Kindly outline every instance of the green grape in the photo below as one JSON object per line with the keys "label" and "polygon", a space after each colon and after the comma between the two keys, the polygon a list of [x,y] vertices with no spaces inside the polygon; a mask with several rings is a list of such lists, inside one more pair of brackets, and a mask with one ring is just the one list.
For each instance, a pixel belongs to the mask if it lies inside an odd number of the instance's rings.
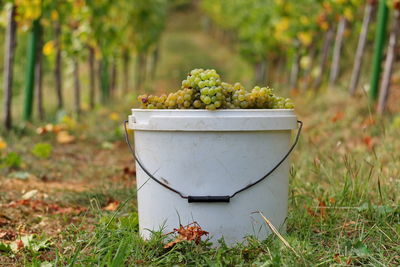
{"label": "green grape", "polygon": [[207,105],[211,103],[212,101],[210,97],[209,96],[205,96],[202,101]]}
{"label": "green grape", "polygon": [[206,108],[207,109],[211,110],[215,110],[216,108],[217,107],[213,104],[209,104],[211,105],[207,105]]}
{"label": "green grape", "polygon": [[221,81],[219,74],[213,69],[193,69],[181,83],[181,89],[167,95],[156,96],[152,95],[141,95],[136,99],[140,102],[140,107],[144,109],[192,109],[190,108],[211,110],[220,109],[253,109],[257,108],[278,109],[294,109],[294,104],[290,99],[277,96],[273,93],[273,88],[256,86],[248,92],[241,83],[230,84]]}
{"label": "green grape", "polygon": [[193,103],[193,106],[196,108],[200,108],[201,106],[201,101],[197,100],[196,99]]}

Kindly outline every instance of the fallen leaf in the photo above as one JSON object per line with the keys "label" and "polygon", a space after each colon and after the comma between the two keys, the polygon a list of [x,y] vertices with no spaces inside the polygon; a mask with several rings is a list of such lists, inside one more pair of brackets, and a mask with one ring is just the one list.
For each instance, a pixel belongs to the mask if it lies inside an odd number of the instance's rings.
{"label": "fallen leaf", "polygon": [[7,225],[11,219],[4,215],[0,213],[0,226]]}
{"label": "fallen leaf", "polygon": [[362,141],[368,148],[368,149],[372,150],[375,144],[374,139],[370,136],[365,136],[362,140]]}
{"label": "fallen leaf", "polygon": [[107,206],[103,208],[103,210],[108,211],[113,211],[117,210],[120,204],[120,202],[118,201],[112,201],[110,202],[109,202]]}
{"label": "fallen leaf", "polygon": [[53,214],[71,214],[78,215],[87,210],[86,208],[82,207],[60,207],[59,205],[38,200],[26,199],[21,199],[23,200],[14,201],[8,204],[8,207],[12,207],[14,208],[20,206],[26,206],[31,207],[34,211],[49,212]]}
{"label": "fallen leaf", "polygon": [[67,131],[60,131],[57,135],[57,142],[61,144],[67,144],[72,143],[74,142],[76,138],[68,133]]}
{"label": "fallen leaf", "polygon": [[173,229],[175,230],[171,233],[178,233],[178,236],[172,241],[168,243],[163,247],[165,248],[170,248],[183,241],[193,241],[197,244],[199,244],[203,235],[207,235],[210,234],[206,231],[205,231],[199,226],[197,222],[192,223],[185,226],[180,225],[180,229]]}
{"label": "fallen leaf", "polygon": [[47,131],[45,127],[39,127],[36,129],[36,133],[40,135],[43,135],[47,133]]}
{"label": "fallen leaf", "polygon": [[3,149],[7,148],[7,144],[1,137],[0,140],[0,150],[5,150]]}
{"label": "fallen leaf", "polygon": [[346,228],[349,226],[354,225],[356,225],[356,222],[354,221],[349,221],[344,223],[343,222],[343,227]]}
{"label": "fallen leaf", "polygon": [[372,125],[376,124],[376,120],[370,116],[368,116],[368,117],[364,119],[362,123],[362,127],[365,128]]}
{"label": "fallen leaf", "polygon": [[326,205],[324,201],[320,201],[318,207],[319,205],[320,211],[320,213],[321,217],[325,217],[326,215]]}
{"label": "fallen leaf", "polygon": [[339,263],[340,265],[341,261],[340,256],[339,254],[335,254],[333,258],[334,258],[335,262]]}
{"label": "fallen leaf", "polygon": [[131,168],[127,166],[123,168],[123,170],[124,174],[129,175],[134,175],[136,174],[136,170],[133,168]]}
{"label": "fallen leaf", "polygon": [[110,142],[106,141],[104,142],[102,142],[101,147],[104,149],[108,149],[110,150],[114,148],[114,144]]}
{"label": "fallen leaf", "polygon": [[16,246],[16,250],[20,250],[20,249],[24,248],[24,244],[22,240],[16,240],[15,242]]}
{"label": "fallen leaf", "polygon": [[7,240],[14,240],[16,238],[17,234],[17,233],[11,230],[0,230],[0,239]]}
{"label": "fallen leaf", "polygon": [[344,113],[343,111],[339,111],[335,113],[335,114],[331,119],[332,122],[336,122],[343,119],[345,114]]}
{"label": "fallen leaf", "polygon": [[77,215],[81,214],[81,213],[86,211],[87,209],[83,207],[70,207],[62,208],[60,207],[54,210],[53,214],[72,214]]}
{"label": "fallen leaf", "polygon": [[308,213],[313,217],[322,218],[326,216],[326,204],[325,202],[320,200],[318,205],[318,209],[315,210],[315,208],[305,207]]}
{"label": "fallen leaf", "polygon": [[54,125],[53,129],[53,133],[57,134],[63,130],[63,127],[60,125]]}
{"label": "fallen leaf", "polygon": [[114,121],[119,121],[120,119],[120,117],[118,113],[114,112],[113,112],[109,114],[109,118]]}
{"label": "fallen leaf", "polygon": [[46,124],[44,128],[45,128],[47,132],[53,132],[54,127],[53,124],[49,124],[51,123],[47,124]]}
{"label": "fallen leaf", "polygon": [[33,190],[32,190],[26,193],[22,196],[22,199],[26,200],[29,199],[33,198],[38,192],[39,191],[35,189]]}

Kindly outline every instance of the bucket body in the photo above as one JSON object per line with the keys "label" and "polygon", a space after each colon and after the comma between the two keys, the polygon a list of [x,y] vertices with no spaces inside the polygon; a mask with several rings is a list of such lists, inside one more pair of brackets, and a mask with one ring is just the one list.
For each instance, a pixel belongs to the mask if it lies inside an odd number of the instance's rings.
{"label": "bucket body", "polygon": [[[147,170],[165,184],[179,191],[186,196],[223,196],[230,195],[265,175],[283,158],[290,148],[291,130],[297,128],[297,120],[293,110],[220,110],[216,111],[198,110],[149,110],[133,109],[127,126],[134,131],[136,155]],[[145,238],[149,238],[152,230],[170,232],[182,225],[197,222],[204,230],[209,232],[211,241],[216,242],[222,236],[227,244],[241,242],[245,236],[252,235],[263,240],[270,234],[270,230],[261,217],[256,211],[261,211],[278,230],[285,231],[284,223],[287,215],[289,162],[287,158],[271,175],[259,183],[239,193],[230,199],[230,203],[192,203],[154,181],[137,165],[137,175],[139,226],[141,235]]]}

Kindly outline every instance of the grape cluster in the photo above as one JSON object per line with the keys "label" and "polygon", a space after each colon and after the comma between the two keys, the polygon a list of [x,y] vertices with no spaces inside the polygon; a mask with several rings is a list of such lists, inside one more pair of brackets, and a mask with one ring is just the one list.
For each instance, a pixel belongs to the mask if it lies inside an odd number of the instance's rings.
{"label": "grape cluster", "polygon": [[273,93],[273,88],[255,86],[251,91],[247,91],[240,83],[231,84],[221,81],[219,74],[213,69],[194,69],[188,75],[186,79],[182,81],[182,85],[181,89],[173,93],[166,95],[157,96],[149,95],[141,95],[137,98],[141,104],[141,108],[148,109],[206,109],[210,110],[221,109],[294,109],[293,103],[290,99],[277,96]]}

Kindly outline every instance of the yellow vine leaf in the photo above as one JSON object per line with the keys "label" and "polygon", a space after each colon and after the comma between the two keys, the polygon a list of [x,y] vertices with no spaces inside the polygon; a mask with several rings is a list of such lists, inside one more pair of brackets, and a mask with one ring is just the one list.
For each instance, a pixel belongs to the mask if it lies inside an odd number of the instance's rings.
{"label": "yellow vine leaf", "polygon": [[114,121],[119,121],[120,119],[120,117],[118,113],[114,112],[113,112],[109,114],[109,118]]}
{"label": "yellow vine leaf", "polygon": [[343,14],[344,12],[344,16],[348,21],[352,21],[354,17],[353,12],[351,8],[347,7],[346,9],[345,7]]}
{"label": "yellow vine leaf", "polygon": [[1,137],[0,140],[0,150],[5,150],[3,149],[7,148],[7,144]]}
{"label": "yellow vine leaf", "polygon": [[310,32],[299,32],[297,38],[298,36],[299,41],[304,45],[307,46],[311,44],[312,40],[312,36]]}
{"label": "yellow vine leaf", "polygon": [[55,48],[54,41],[48,41],[43,47],[43,54],[47,56],[48,56],[54,53]]}

